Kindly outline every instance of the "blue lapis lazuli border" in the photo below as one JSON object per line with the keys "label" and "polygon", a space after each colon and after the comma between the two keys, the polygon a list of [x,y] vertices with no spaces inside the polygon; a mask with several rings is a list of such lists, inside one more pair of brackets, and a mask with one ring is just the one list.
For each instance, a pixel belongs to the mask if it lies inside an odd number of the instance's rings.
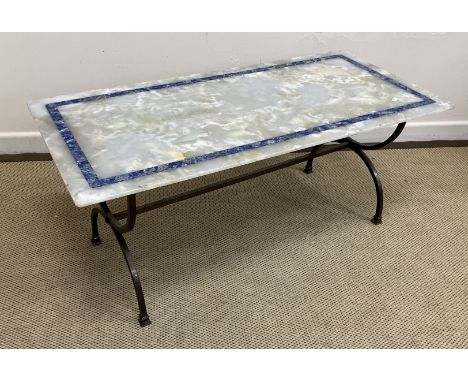
{"label": "blue lapis lazuli border", "polygon": [[[389,77],[380,73],[373,69],[342,54],[330,55],[286,63],[260,67],[234,72],[151,86],[68,100],[47,104],[46,107],[52,119],[59,131],[73,157],[90,187],[95,188],[128,180],[147,175],[182,167],[248,150],[254,149],[313,134],[370,119],[376,118],[435,103],[432,99]],[[421,99],[412,103],[326,124],[243,145],[156,166],[116,176],[101,178],[97,176],[89,161],[64,120],[59,110],[61,106],[100,100],[132,94],[176,87],[193,85],[197,83],[233,77],[314,63],[332,59],[342,59],[399,88]]]}

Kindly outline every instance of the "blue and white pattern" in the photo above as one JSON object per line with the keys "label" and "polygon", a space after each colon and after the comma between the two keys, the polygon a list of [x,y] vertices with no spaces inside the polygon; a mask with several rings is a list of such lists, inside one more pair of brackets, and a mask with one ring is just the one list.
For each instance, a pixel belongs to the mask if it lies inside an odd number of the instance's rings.
{"label": "blue and white pattern", "polygon": [[[46,109],[84,177],[91,188],[97,188],[149,175],[192,165],[198,163],[276,144],[290,140],[312,135],[358,123],[363,121],[382,118],[387,116],[404,112],[408,110],[434,104],[435,100],[372,68],[342,54],[334,54],[325,56],[237,71],[228,73],[202,77],[138,88],[54,102],[46,104]],[[183,159],[160,164],[150,167],[113,176],[99,177],[88,159],[61,113],[60,109],[66,106],[84,103],[104,101],[117,97],[146,92],[151,92],[173,88],[184,87],[205,82],[228,79],[265,72],[277,71],[283,69],[304,66],[329,60],[343,60],[352,65],[416,98],[412,102],[340,120],[322,124],[308,128],[224,149],[192,156]]]}

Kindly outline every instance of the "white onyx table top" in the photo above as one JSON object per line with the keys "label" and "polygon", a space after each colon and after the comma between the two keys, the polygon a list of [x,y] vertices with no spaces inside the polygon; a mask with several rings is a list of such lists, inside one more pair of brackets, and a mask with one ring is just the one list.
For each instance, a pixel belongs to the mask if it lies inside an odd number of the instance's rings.
{"label": "white onyx table top", "polygon": [[242,69],[237,68],[209,74],[175,78],[116,88],[98,90],[46,99],[29,103],[32,115],[40,120],[39,129],[76,205],[85,206],[197,177],[332,141],[377,128],[395,126],[400,122],[448,109],[449,105],[425,91],[418,90],[412,85],[406,85],[387,72],[342,53],[331,53],[318,56],[299,58]]}

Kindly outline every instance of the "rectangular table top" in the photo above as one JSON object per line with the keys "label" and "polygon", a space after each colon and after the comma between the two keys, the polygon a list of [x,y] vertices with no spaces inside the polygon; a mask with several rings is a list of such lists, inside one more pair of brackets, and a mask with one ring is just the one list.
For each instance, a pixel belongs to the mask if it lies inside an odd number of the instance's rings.
{"label": "rectangular table top", "polygon": [[29,104],[33,116],[41,120],[40,130],[76,205],[84,206],[204,175],[335,140],[376,128],[389,126],[431,113],[448,109],[449,105],[426,92],[404,84],[389,73],[339,52],[325,55],[290,60],[243,69],[233,69],[215,73],[164,80],[120,88],[99,90],[36,101]]}

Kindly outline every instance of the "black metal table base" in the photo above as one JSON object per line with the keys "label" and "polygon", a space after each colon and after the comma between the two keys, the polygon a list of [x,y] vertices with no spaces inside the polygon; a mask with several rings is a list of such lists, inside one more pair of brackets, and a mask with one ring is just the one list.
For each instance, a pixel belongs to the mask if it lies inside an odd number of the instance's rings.
{"label": "black metal table base", "polygon": [[[377,201],[375,214],[371,221],[376,225],[382,223],[383,198],[383,190],[379,175],[370,158],[365,154],[364,150],[374,150],[379,149],[394,141],[400,134],[405,126],[405,122],[401,122],[391,136],[386,140],[378,144],[372,145],[361,144],[350,138],[340,139],[333,145],[325,146],[321,145],[315,146],[307,150],[307,154],[291,159],[242,175],[210,184],[203,187],[136,207],[136,195],[127,196],[127,210],[113,214],[105,202],[100,203],[98,207],[94,208],[91,215],[92,235],[91,241],[93,245],[101,244],[98,228],[98,214],[102,215],[112,230],[118,242],[127,264],[132,280],[139,308],[139,322],[142,327],[151,324],[147,310],[140,278],[137,271],[134,259],[128,247],[123,235],[133,229],[136,219],[136,215],[172,204],[181,201],[268,173],[300,163],[307,162],[304,171],[307,175],[312,173],[314,159],[340,150],[351,149],[363,160],[373,179],[376,191]],[[126,219],[125,224],[120,223],[121,219]]]}

